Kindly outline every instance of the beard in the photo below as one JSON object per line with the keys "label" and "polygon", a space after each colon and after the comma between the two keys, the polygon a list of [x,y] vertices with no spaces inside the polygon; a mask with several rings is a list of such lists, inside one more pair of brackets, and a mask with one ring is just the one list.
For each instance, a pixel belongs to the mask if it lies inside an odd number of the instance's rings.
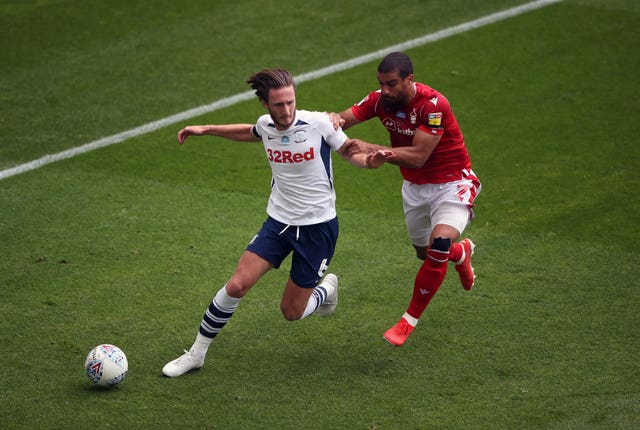
{"label": "beard", "polygon": [[288,129],[293,123],[293,117],[284,118],[280,118],[276,119],[277,118],[272,117],[272,119],[276,125],[280,127],[282,129]]}
{"label": "beard", "polygon": [[295,114],[291,116],[287,117],[277,116],[277,114],[273,112],[269,111],[272,120],[276,126],[277,129],[285,130],[287,129],[292,125],[295,118]]}
{"label": "beard", "polygon": [[387,111],[392,112],[398,111],[403,109],[406,105],[405,101],[400,99],[393,99],[382,97],[381,96],[381,100],[383,108]]}

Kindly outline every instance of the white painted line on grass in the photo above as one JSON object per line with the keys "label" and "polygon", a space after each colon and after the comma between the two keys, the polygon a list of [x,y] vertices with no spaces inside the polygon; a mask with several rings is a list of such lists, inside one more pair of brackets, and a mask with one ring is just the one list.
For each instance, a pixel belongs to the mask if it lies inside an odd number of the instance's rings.
{"label": "white painted line on grass", "polygon": [[[54,154],[44,156],[40,158],[8,169],[0,171],[0,180],[36,169],[48,164],[73,157],[99,148],[112,145],[137,136],[143,135],[190,118],[208,113],[231,106],[254,97],[253,91],[247,91],[161,119],[143,125],[114,135],[102,138],[77,147]],[[361,56],[314,71],[294,77],[296,83],[300,83],[313,80],[353,68],[383,57],[390,52],[406,50],[440,40],[475,29],[562,1],[563,0],[537,0],[476,19],[432,33]]]}

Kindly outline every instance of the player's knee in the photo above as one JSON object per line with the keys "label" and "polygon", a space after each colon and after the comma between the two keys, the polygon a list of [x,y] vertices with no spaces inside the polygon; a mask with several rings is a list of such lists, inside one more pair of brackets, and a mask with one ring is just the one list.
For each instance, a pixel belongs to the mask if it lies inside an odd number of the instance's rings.
{"label": "player's knee", "polygon": [[285,319],[289,321],[295,321],[300,319],[302,315],[302,313],[290,307],[286,307],[282,305],[281,306],[281,312]]}
{"label": "player's knee", "polygon": [[228,295],[232,297],[239,298],[243,297],[247,293],[250,288],[245,285],[236,277],[231,277],[233,278],[229,279],[225,285],[225,288]]}
{"label": "player's knee", "polygon": [[444,252],[449,252],[449,251],[451,244],[451,239],[447,238],[436,237],[432,242],[430,248],[437,251]]}
{"label": "player's knee", "polygon": [[444,264],[446,269],[446,264],[448,260],[449,256],[449,250],[451,242],[450,238],[444,238],[436,237],[432,242],[430,247],[427,252],[427,258],[424,263],[426,263],[439,265]]}

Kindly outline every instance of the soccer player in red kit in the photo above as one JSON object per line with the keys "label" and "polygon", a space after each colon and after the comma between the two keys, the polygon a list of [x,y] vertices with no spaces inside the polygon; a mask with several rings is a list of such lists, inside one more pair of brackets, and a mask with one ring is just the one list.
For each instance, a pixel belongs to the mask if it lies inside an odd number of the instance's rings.
{"label": "soccer player in red kit", "polygon": [[[473,288],[475,277],[471,262],[475,246],[470,239],[458,240],[473,217],[473,201],[482,188],[472,169],[464,138],[448,101],[442,94],[426,85],[414,81],[412,60],[405,53],[395,52],[388,55],[379,63],[377,76],[381,89],[369,93],[362,101],[338,114],[331,114],[335,126],[340,125],[345,129],[377,116],[389,133],[394,156],[389,162],[398,165],[404,180],[402,188],[403,204],[408,233],[419,259],[424,261],[416,276],[411,301],[405,313],[397,324],[385,332],[384,339],[396,346],[401,346],[410,335],[427,306],[442,284],[450,261],[454,263],[464,290]],[[387,147],[362,143],[353,150],[371,151]]]}

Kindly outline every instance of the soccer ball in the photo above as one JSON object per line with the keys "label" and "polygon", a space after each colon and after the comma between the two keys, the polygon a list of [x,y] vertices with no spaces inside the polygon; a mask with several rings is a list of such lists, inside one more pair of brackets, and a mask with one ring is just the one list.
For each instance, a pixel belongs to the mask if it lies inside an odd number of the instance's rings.
{"label": "soccer ball", "polygon": [[110,344],[101,344],[92,349],[85,360],[85,371],[90,381],[97,386],[108,387],[113,387],[120,383],[126,377],[128,370],[128,361],[126,356],[120,348]]}

